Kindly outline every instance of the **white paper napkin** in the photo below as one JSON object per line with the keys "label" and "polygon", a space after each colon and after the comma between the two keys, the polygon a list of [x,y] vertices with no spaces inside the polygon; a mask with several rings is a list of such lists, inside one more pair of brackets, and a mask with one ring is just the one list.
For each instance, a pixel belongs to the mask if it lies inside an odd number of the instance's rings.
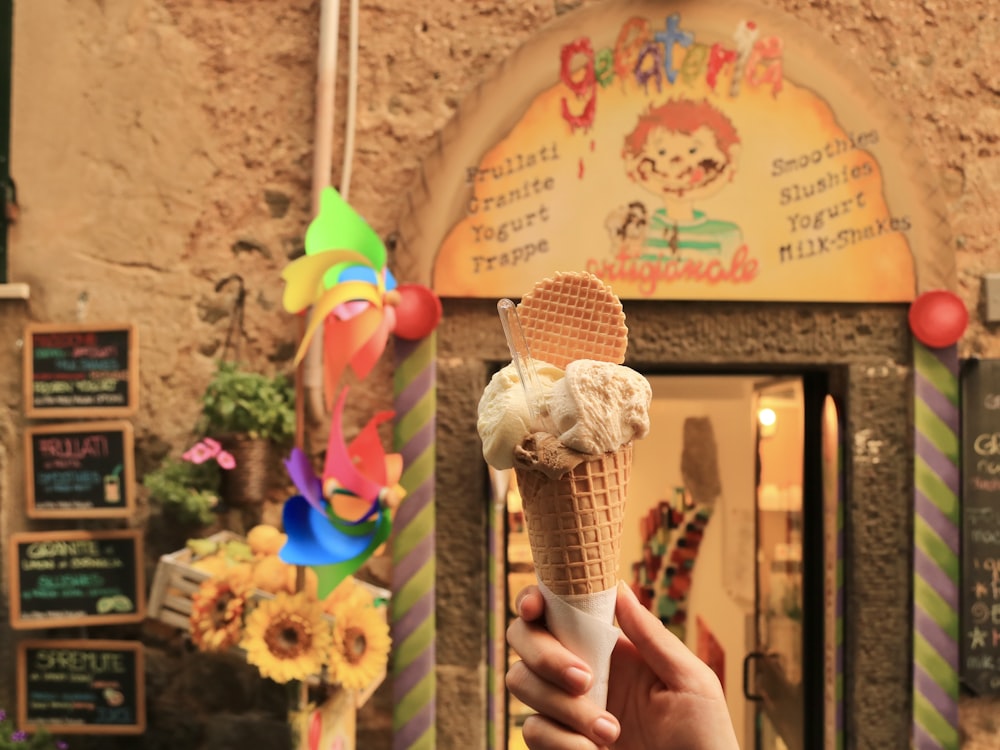
{"label": "white paper napkin", "polygon": [[591,595],[558,596],[539,581],[539,586],[546,603],[545,615],[547,627],[560,643],[586,662],[593,672],[594,680],[587,697],[602,708],[606,707],[611,654],[618,639],[619,629],[614,626],[614,614],[617,595],[617,587]]}

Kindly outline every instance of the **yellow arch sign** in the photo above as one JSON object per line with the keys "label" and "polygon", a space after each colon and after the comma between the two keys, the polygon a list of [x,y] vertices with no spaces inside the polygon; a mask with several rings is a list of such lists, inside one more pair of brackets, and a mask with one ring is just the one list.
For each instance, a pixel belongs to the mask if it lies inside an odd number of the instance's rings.
{"label": "yellow arch sign", "polygon": [[906,302],[929,288],[954,288],[955,268],[943,211],[929,171],[899,122],[885,112],[879,97],[843,53],[809,29],[776,12],[737,3],[631,1],[605,4],[567,15],[532,39],[468,99],[442,135],[441,148],[425,164],[422,185],[401,225],[401,272],[447,297],[515,296],[537,279],[560,270],[589,270],[609,282],[621,298],[789,301]]}

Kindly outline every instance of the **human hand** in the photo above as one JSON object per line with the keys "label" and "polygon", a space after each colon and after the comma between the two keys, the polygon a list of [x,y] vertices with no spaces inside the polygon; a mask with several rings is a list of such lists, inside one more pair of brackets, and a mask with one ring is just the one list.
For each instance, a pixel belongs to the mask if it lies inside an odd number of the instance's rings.
{"label": "human hand", "polygon": [[622,633],[612,656],[607,711],[585,698],[593,676],[585,663],[558,643],[543,625],[544,599],[536,587],[527,587],[518,597],[517,606],[520,617],[508,628],[508,643],[522,658],[508,669],[507,686],[513,695],[539,713],[526,719],[523,729],[525,742],[531,750],[592,750],[599,747],[611,747],[617,750],[739,750],[721,686],[716,675],[636,599],[629,587],[620,585],[615,613]]}

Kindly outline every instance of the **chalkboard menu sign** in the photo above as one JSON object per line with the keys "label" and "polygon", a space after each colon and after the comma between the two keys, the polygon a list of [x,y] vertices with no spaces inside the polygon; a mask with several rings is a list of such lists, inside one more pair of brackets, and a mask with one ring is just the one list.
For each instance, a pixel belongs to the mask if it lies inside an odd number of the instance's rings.
{"label": "chalkboard menu sign", "polygon": [[133,464],[134,442],[131,424],[123,420],[38,426],[28,428],[25,435],[27,514],[35,518],[73,518],[126,517],[134,510]]}
{"label": "chalkboard menu sign", "polygon": [[964,685],[976,695],[1000,695],[1000,360],[970,360],[963,371],[962,384],[962,492],[962,629],[961,678]]}
{"label": "chalkboard menu sign", "polygon": [[145,729],[145,683],[143,649],[140,642],[100,640],[47,640],[22,642],[18,647],[17,674],[18,727],[29,732],[44,726],[51,734],[141,734]]}
{"label": "chalkboard menu sign", "polygon": [[135,327],[127,324],[83,325],[61,324],[32,324],[26,328],[24,352],[24,399],[26,416],[34,418],[82,418],[86,416],[130,416],[136,412],[138,405],[138,347]]}
{"label": "chalkboard menu sign", "polygon": [[10,539],[9,567],[11,626],[17,629],[32,629],[140,622],[145,615],[145,591],[142,540],[137,530],[116,531],[66,531],[13,534]]}

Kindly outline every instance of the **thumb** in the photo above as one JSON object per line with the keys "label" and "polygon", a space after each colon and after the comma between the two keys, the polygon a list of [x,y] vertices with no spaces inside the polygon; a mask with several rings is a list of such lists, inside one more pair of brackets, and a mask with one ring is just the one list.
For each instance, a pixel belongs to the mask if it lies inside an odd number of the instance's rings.
{"label": "thumb", "polygon": [[619,626],[635,647],[636,651],[665,686],[675,689],[697,690],[701,687],[706,666],[677,636],[666,628],[657,617],[642,605],[628,585],[620,582],[616,605],[616,615]]}

